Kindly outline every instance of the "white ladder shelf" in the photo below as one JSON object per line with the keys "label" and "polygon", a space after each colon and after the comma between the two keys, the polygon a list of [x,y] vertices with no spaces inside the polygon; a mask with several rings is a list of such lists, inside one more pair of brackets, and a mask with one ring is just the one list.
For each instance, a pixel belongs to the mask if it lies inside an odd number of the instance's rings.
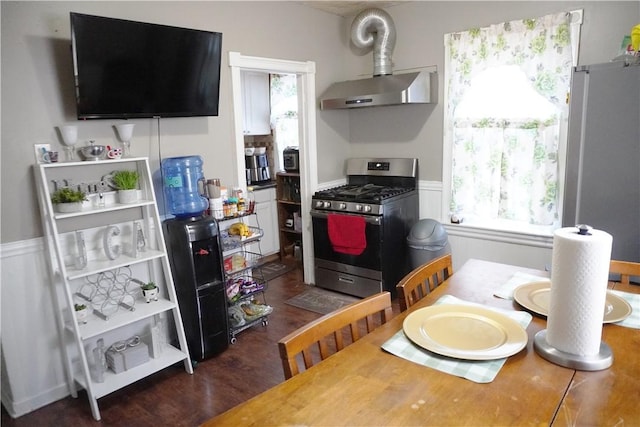
{"label": "white ladder shelf", "polygon": [[[193,367],[189,354],[159,217],[148,159],[143,157],[100,161],[66,162],[35,165],[34,169],[45,238],[50,259],[49,270],[53,289],[56,318],[67,378],[71,395],[77,398],[77,385],[86,390],[93,416],[97,421],[101,418],[97,400],[102,397],[156,372],[182,361],[186,371],[192,375]],[[150,351],[149,360],[118,373],[106,368],[102,379],[97,373],[98,367],[92,353],[98,340],[102,338],[106,348],[117,342],[125,341],[137,335]],[[131,204],[118,204],[114,190],[107,187],[106,177],[114,170],[136,170],[139,175],[139,201]],[[57,213],[51,201],[51,195],[55,187],[66,186],[87,192],[89,197],[79,212]],[[160,286],[159,300],[147,303],[143,297],[139,283],[153,281]],[[83,303],[91,309],[84,323],[77,321],[73,304]],[[82,232],[86,263],[78,264],[74,262],[81,253],[77,232]],[[100,290],[110,280],[120,287],[111,286],[108,299]],[[107,253],[107,240],[109,245],[119,246],[116,256]],[[140,233],[144,234],[142,248],[135,243]],[[117,226],[117,233],[113,232],[108,226]],[[104,233],[110,233],[112,237],[106,238]]]}

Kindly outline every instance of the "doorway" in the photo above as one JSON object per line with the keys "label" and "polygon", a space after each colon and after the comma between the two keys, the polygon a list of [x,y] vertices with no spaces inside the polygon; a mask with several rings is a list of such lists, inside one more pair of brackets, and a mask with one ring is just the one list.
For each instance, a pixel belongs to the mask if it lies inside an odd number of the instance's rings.
{"label": "doorway", "polygon": [[229,52],[229,63],[231,70],[234,117],[235,143],[234,157],[236,172],[236,182],[241,183],[245,182],[243,115],[241,76],[241,71],[254,71],[272,74],[295,74],[297,81],[298,118],[300,177],[304,283],[315,283],[313,267],[313,249],[310,214],[311,196],[317,187],[317,173],[315,103],[315,63],[311,61],[302,62],[249,56],[243,55],[238,52]]}
{"label": "doorway", "polygon": [[285,149],[292,147],[299,148],[299,130],[297,108],[298,108],[297,89],[297,76],[294,74],[270,74],[269,82],[270,104],[270,121],[273,133],[273,137],[274,165],[277,170],[284,170],[285,166],[283,162]]}

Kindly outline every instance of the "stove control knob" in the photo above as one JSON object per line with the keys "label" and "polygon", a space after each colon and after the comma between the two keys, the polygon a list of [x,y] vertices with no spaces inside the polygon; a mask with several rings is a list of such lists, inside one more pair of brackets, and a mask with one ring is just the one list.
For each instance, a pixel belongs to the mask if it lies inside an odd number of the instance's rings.
{"label": "stove control knob", "polygon": [[345,210],[347,208],[347,204],[345,203],[340,203],[339,205],[339,209]]}
{"label": "stove control knob", "polygon": [[357,211],[361,211],[363,210],[363,206],[359,204],[356,204],[355,206],[355,210]]}
{"label": "stove control knob", "polygon": [[372,209],[370,205],[365,205],[364,208],[364,212],[371,212]]}
{"label": "stove control knob", "polygon": [[321,201],[316,201],[315,203],[315,207],[318,208],[322,208],[323,206],[323,202]]}
{"label": "stove control knob", "polygon": [[323,203],[323,207],[328,209],[329,208],[331,207],[331,202],[326,201],[324,202]]}

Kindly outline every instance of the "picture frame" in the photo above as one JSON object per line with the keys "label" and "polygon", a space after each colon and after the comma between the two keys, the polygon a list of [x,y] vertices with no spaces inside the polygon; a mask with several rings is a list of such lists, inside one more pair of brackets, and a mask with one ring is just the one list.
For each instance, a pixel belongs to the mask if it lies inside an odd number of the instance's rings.
{"label": "picture frame", "polygon": [[34,156],[35,154],[36,163],[41,164],[46,163],[48,162],[45,162],[43,157],[43,153],[51,151],[51,144],[46,143],[48,144],[34,144]]}

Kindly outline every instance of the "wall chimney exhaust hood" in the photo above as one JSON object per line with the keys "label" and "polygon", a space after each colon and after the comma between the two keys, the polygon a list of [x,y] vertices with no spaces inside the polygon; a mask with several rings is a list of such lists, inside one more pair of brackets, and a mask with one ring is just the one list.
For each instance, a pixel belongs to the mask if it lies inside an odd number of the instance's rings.
{"label": "wall chimney exhaust hood", "polygon": [[351,40],[357,47],[362,48],[373,46],[373,78],[341,82],[331,85],[321,98],[320,104],[321,110],[356,108],[393,105],[437,103],[437,73],[424,71],[392,75],[392,53],[395,46],[396,30],[391,16],[382,9],[365,9],[355,17],[351,27]]}
{"label": "wall chimney exhaust hood", "polygon": [[437,103],[437,73],[425,71],[411,73],[379,76],[372,78],[334,83],[322,96],[320,106],[322,110],[355,108],[409,104]]}

